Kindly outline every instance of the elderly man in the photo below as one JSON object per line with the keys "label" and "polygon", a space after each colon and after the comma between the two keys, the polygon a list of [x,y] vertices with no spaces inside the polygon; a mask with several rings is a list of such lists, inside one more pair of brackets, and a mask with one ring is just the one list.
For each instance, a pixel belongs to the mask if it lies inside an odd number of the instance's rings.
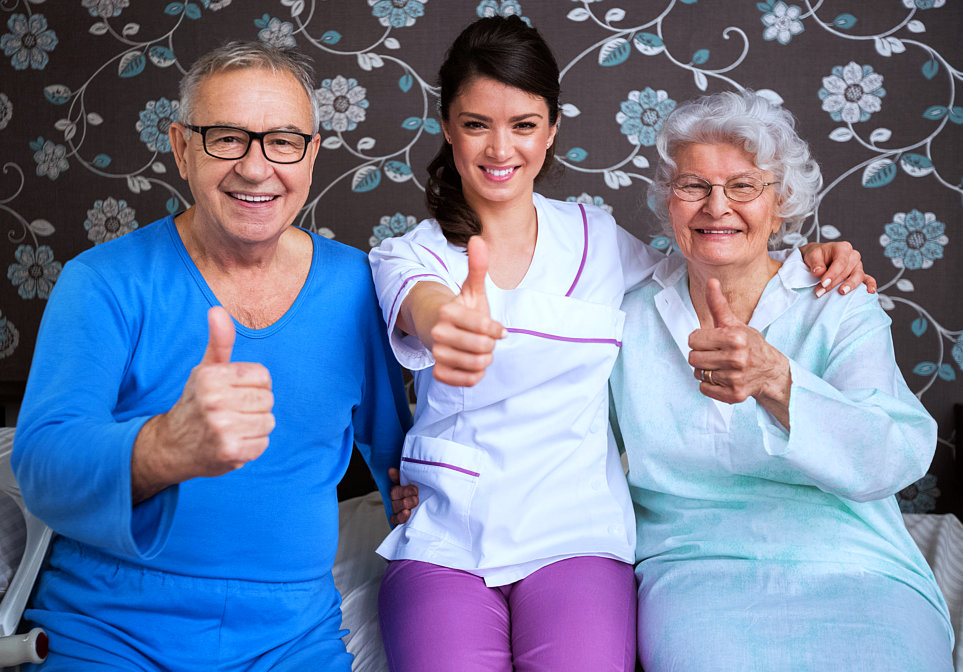
{"label": "elderly man", "polygon": [[307,197],[319,144],[311,70],[300,56],[261,44],[231,44],[201,57],[181,83],[182,121],[169,130],[176,162],[196,201],[193,207],[79,255],[64,268],[46,311],[23,404],[12,462],[29,508],[59,533],[27,617],[49,631],[51,653],[42,670],[350,670],[351,659],[342,642],[340,602],[331,574],[337,543],[337,487],[356,442],[388,503],[388,469],[397,465],[409,416],[398,369],[388,348],[365,254],[291,225]]}

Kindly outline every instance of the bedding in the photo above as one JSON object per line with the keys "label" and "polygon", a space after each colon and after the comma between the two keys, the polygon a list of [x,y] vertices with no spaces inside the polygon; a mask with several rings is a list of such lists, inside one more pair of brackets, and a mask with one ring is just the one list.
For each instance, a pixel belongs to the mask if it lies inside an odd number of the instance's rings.
{"label": "bedding", "polygon": [[[355,655],[353,672],[387,672],[387,665],[381,643],[377,615],[377,597],[378,587],[387,563],[375,554],[375,549],[389,530],[379,495],[371,493],[340,502],[340,542],[334,568],[334,577],[343,599],[343,627],[349,631],[345,638],[348,651]],[[957,642],[954,652],[955,672],[963,672],[963,647],[960,642],[963,625],[963,525],[954,514],[905,514],[904,519],[908,530],[932,568],[949,607]]]}

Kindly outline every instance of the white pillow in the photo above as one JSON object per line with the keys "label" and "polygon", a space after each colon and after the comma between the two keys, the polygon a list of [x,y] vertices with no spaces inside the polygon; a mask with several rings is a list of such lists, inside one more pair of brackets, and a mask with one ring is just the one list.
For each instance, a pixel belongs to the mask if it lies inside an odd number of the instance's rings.
{"label": "white pillow", "polygon": [[372,493],[340,502],[339,531],[340,539],[333,572],[335,583],[342,597],[343,627],[350,632],[344,639],[348,651],[355,655],[352,672],[387,672],[387,664],[380,633],[377,608],[378,590],[387,565],[386,561],[374,552],[390,530],[379,492]]}
{"label": "white pillow", "polygon": [[[26,541],[26,524],[18,504],[0,488],[0,598],[5,593],[22,557]],[[6,478],[13,482],[8,464],[15,428],[0,428],[0,481]]]}

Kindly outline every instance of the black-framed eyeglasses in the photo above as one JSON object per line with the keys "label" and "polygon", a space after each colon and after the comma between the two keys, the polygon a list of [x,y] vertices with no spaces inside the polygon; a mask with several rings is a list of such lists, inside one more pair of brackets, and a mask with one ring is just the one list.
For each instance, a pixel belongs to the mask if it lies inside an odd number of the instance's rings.
{"label": "black-framed eyeglasses", "polygon": [[312,135],[291,131],[278,131],[256,132],[230,126],[196,126],[189,124],[181,124],[186,128],[201,134],[203,146],[206,153],[215,158],[226,160],[235,160],[243,158],[249,150],[253,139],[261,144],[262,153],[268,161],[281,164],[290,164],[300,162],[304,157]]}
{"label": "black-framed eyeglasses", "polygon": [[736,177],[729,180],[724,184],[713,184],[702,178],[695,176],[686,175],[675,178],[671,183],[672,191],[682,200],[692,202],[698,201],[708,198],[714,186],[720,186],[728,199],[737,202],[746,202],[753,201],[761,195],[766,187],[778,183],[778,181],[764,182],[757,178],[749,176]]}

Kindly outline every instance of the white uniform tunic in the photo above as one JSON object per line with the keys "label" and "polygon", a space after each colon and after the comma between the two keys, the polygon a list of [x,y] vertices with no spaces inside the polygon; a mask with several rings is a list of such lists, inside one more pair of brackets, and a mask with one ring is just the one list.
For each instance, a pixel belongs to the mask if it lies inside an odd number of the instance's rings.
{"label": "white uniform tunic", "polygon": [[385,240],[370,256],[375,282],[395,354],[414,373],[418,402],[414,425],[406,439],[402,460],[402,483],[418,485],[420,501],[408,522],[394,529],[377,550],[386,559],[412,559],[469,571],[483,577],[490,587],[514,582],[550,563],[569,557],[594,555],[634,561],[635,521],[621,463],[609,431],[607,380],[621,344],[624,315],[619,308],[625,290],[643,280],[662,256],[618,227],[611,216],[594,207],[550,200],[536,194],[533,198],[538,217],[538,237],[530,269],[515,290],[500,290],[486,276],[486,290],[492,315],[510,334],[495,345],[494,359],[482,381],[473,387],[451,387],[432,378],[432,354],[414,337],[395,329],[398,308],[417,281],[441,282],[457,294],[468,272],[465,248],[448,244],[435,220],[426,220],[404,237]]}

